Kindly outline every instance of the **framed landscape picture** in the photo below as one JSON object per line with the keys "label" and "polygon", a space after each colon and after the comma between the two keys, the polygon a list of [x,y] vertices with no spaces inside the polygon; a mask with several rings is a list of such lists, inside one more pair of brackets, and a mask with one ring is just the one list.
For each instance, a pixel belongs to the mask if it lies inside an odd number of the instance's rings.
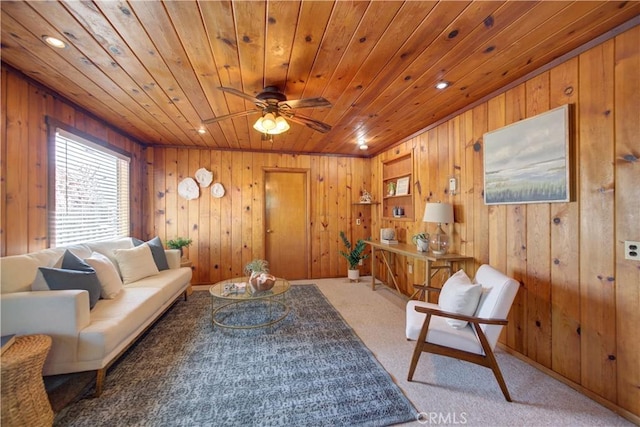
{"label": "framed landscape picture", "polygon": [[484,194],[485,204],[509,204],[567,202],[571,200],[571,182],[570,105],[565,105],[536,116],[522,120],[513,124],[484,134]]}

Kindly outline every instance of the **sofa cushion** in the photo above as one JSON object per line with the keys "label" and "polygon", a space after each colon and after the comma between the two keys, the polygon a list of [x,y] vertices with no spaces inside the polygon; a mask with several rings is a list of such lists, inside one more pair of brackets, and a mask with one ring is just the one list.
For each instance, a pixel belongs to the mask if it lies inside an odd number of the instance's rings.
{"label": "sofa cushion", "polygon": [[101,286],[101,298],[106,299],[112,299],[122,290],[123,284],[121,279],[115,267],[108,257],[98,252],[93,252],[91,257],[85,259],[85,262],[89,264],[96,272],[99,281]]}
{"label": "sofa cushion", "polygon": [[60,269],[44,267],[40,267],[40,271],[42,272],[48,286],[52,290],[63,290],[76,289],[89,291],[89,301],[90,309],[94,307],[100,297],[101,287],[95,271],[84,271],[65,269]]}
{"label": "sofa cushion", "polygon": [[132,334],[151,321],[163,304],[162,292],[156,288],[132,288],[126,287],[112,300],[100,300],[90,314],[91,320],[90,324],[79,333],[78,361],[99,360],[108,355],[124,342],[132,340]]}
{"label": "sofa cushion", "polygon": [[[482,286],[478,284],[473,284],[469,278],[463,270],[459,270],[447,280],[443,286],[439,297],[438,304],[443,311],[466,315],[470,316],[475,314],[482,291]],[[454,328],[461,329],[467,326],[468,322],[462,320],[446,318],[446,322]]]}
{"label": "sofa cushion", "polygon": [[[160,238],[157,236],[152,239],[146,242],[149,246],[151,250],[154,261],[159,271],[167,270],[169,267],[164,248],[163,244]],[[133,243],[136,247],[146,243],[141,240],[133,238]]]}
{"label": "sofa cushion", "polygon": [[147,287],[160,289],[163,295],[164,302],[166,302],[173,298],[180,292],[184,290],[190,281],[192,274],[191,268],[184,268],[172,269],[161,271],[159,274],[141,279],[132,284],[127,286],[127,288],[140,287]]}
{"label": "sofa cushion", "polygon": [[146,243],[131,249],[118,249],[114,251],[122,276],[124,285],[127,285],[143,278],[158,274],[159,272],[152,255],[149,245]]}
{"label": "sofa cushion", "polygon": [[[42,291],[51,290],[47,283],[41,270],[39,268],[35,279],[30,288],[34,291]],[[51,265],[47,267],[49,267],[58,269],[62,267],[63,255],[62,255]]]}
{"label": "sofa cushion", "polygon": [[[95,242],[87,243],[87,245],[91,250],[91,252],[98,252],[108,257],[112,262],[116,268],[116,269],[121,278],[122,276],[115,255],[114,251],[118,249],[130,249],[134,247],[131,237],[127,237],[111,241],[99,242]],[[87,257],[91,256],[90,253]]]}

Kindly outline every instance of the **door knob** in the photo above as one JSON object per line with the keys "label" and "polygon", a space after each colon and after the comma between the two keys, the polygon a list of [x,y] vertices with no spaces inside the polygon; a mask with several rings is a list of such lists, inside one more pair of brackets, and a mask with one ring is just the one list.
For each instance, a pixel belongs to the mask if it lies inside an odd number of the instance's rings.
{"label": "door knob", "polygon": [[274,231],[270,229],[267,229],[266,231],[267,233],[271,233]]}

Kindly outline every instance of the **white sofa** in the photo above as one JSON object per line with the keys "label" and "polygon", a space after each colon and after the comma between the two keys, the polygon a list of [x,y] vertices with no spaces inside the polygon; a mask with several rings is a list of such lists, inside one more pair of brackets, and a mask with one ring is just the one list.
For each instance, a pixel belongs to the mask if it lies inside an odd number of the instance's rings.
{"label": "white sofa", "polygon": [[183,294],[186,299],[192,273],[189,267],[180,268],[180,250],[164,250],[169,268],[152,275],[122,286],[121,291],[111,299],[99,299],[92,309],[89,305],[89,292],[85,289],[32,291],[32,284],[36,279],[39,267],[53,267],[67,249],[81,259],[89,258],[95,252],[106,255],[120,273],[115,250],[135,248],[134,242],[130,237],[112,241],[82,244],[43,250],[27,254],[0,258],[1,290],[0,302],[1,328],[2,335],[46,334],[52,337],[53,343],[44,366],[43,375],[51,375],[97,370],[96,395],[100,395],[107,368],[120,355],[162,314]]}

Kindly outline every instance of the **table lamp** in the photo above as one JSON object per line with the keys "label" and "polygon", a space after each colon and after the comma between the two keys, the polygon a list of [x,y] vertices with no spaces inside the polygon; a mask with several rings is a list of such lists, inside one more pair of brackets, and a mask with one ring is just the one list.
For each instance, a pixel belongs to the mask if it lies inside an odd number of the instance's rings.
{"label": "table lamp", "polygon": [[441,223],[452,223],[454,219],[453,210],[453,206],[448,203],[426,203],[423,219],[424,222],[438,223],[438,227],[435,233],[431,235],[430,244],[431,251],[436,255],[442,255],[446,253],[449,246],[449,238],[441,227]]}

